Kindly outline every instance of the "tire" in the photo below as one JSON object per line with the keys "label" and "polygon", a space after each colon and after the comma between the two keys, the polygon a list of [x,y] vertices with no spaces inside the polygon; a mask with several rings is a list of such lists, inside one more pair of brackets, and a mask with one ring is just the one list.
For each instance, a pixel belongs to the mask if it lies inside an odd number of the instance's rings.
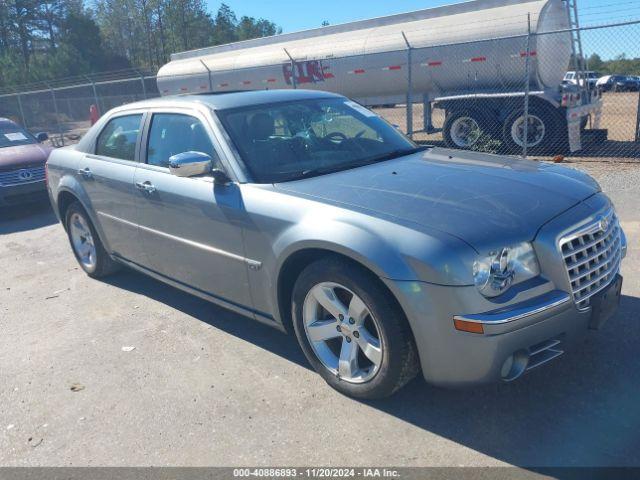
{"label": "tire", "polygon": [[[337,257],[327,257],[311,264],[303,270],[295,283],[292,298],[292,309],[295,334],[306,357],[313,367],[331,387],[348,396],[361,399],[375,399],[391,395],[416,376],[419,370],[418,356],[414,340],[405,316],[395,300],[375,276],[361,266]],[[335,293],[330,309],[340,304],[345,315],[342,322],[316,301],[318,291],[328,289]],[[310,333],[317,325],[325,328],[322,334],[332,338],[312,342]],[[347,351],[356,353],[350,356],[351,362],[340,363],[339,357]],[[321,315],[321,319],[310,323],[310,319]],[[352,322],[348,312],[357,318]],[[366,347],[367,355],[361,345]],[[345,333],[337,331],[342,328]]]}
{"label": "tire", "polygon": [[[484,134],[494,138],[496,131],[496,122],[490,115],[475,109],[465,109],[463,110],[455,110],[448,112],[443,127],[443,137],[446,145],[451,148],[466,149],[473,149]],[[473,132],[477,127],[477,132],[475,140],[471,139],[467,142],[462,141],[461,135],[466,133],[457,134],[458,127],[464,130],[463,126],[466,121],[469,126],[476,124],[466,131]]]}
{"label": "tire", "polygon": [[65,225],[68,237],[73,253],[81,267],[91,278],[102,278],[120,269],[120,265],[114,261],[106,251],[88,215],[80,203],[76,201],[69,205],[65,213]]}
{"label": "tire", "polygon": [[[566,134],[567,130],[566,123],[562,121],[561,115],[554,109],[535,106],[529,109],[529,130],[527,134],[529,139],[527,151],[532,154],[549,153],[563,153],[566,149]],[[517,109],[507,116],[503,124],[502,135],[502,139],[504,143],[505,153],[514,154],[518,154],[522,152],[523,146],[522,138],[516,141],[517,132],[522,123],[522,118],[524,114],[524,109]]]}

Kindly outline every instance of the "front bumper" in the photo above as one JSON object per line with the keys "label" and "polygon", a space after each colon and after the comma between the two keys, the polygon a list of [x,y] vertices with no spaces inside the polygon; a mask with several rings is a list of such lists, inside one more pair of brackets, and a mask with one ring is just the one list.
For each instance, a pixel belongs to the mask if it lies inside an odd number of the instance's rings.
{"label": "front bumper", "polygon": [[[383,280],[398,300],[408,319],[416,342],[425,379],[431,383],[446,386],[463,386],[512,379],[519,375],[511,375],[505,365],[513,354],[528,355],[526,367],[533,368],[549,361],[586,335],[592,318],[592,307],[578,309],[572,290],[574,288],[561,248],[562,241],[569,235],[601,222],[613,208],[609,199],[599,192],[546,223],[532,242],[543,275],[514,285],[502,296],[492,299],[484,298],[473,285],[461,286],[439,285],[416,281]],[[472,326],[476,322],[482,324],[482,329],[457,330],[454,324],[456,317]],[[624,232],[620,229],[620,259],[624,258],[627,247]],[[615,281],[618,271],[610,271],[612,277],[603,288]]]}
{"label": "front bumper", "polygon": [[47,199],[47,192],[46,185],[44,180],[39,180],[37,181],[29,182],[7,186],[0,185],[0,206],[9,206],[36,202]]}
{"label": "front bumper", "polygon": [[[563,353],[564,349],[585,337],[591,318],[591,310],[579,311],[568,293],[558,290],[549,290],[533,298],[482,314],[466,315],[451,315],[451,306],[467,302],[463,299],[478,296],[475,287],[450,287],[414,282],[403,282],[386,280],[388,287],[402,299],[401,303],[409,319],[419,352],[423,375],[429,383],[442,386],[459,387],[514,379],[526,371],[541,365]],[[453,318],[482,323],[484,334],[472,333],[455,330]],[[428,300],[433,298],[440,299],[435,303]],[[436,317],[439,321],[427,321]],[[513,360],[513,370],[509,364]]]}

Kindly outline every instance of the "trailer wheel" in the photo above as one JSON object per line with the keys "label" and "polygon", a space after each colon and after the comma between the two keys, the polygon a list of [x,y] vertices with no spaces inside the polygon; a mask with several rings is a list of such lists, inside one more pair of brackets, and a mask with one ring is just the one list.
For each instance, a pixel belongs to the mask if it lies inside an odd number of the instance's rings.
{"label": "trailer wheel", "polygon": [[[563,133],[566,133],[566,122],[563,127],[562,118],[558,112],[551,109],[536,107],[529,108],[527,131],[527,149],[529,153],[539,153],[556,151],[564,149],[563,138]],[[508,153],[520,153],[524,145],[524,110],[520,109],[509,114],[503,124],[503,140]]]}
{"label": "trailer wheel", "polygon": [[485,134],[491,134],[491,118],[486,114],[477,110],[471,109],[467,110],[460,110],[450,111],[447,115],[443,127],[443,136],[446,145],[451,148],[472,149]]}

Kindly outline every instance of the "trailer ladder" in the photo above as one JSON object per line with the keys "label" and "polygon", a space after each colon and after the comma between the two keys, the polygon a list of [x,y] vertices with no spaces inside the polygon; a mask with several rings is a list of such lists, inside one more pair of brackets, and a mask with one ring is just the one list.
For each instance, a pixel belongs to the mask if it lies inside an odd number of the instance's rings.
{"label": "trailer ladder", "polygon": [[581,94],[581,98],[589,98],[589,90],[587,69],[582,47],[578,13],[577,4],[577,0],[565,0],[565,3],[569,19],[572,49],[572,55],[578,90]]}

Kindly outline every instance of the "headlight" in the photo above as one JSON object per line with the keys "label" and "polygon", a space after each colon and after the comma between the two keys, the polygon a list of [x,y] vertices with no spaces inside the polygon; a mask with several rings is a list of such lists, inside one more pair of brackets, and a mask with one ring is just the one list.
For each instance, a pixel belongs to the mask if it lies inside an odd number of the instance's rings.
{"label": "headlight", "polygon": [[510,247],[505,247],[498,251],[481,258],[474,262],[473,269],[474,282],[480,293],[486,297],[495,297],[505,292],[512,285],[539,275],[539,267],[535,253],[531,244],[526,242]]}

